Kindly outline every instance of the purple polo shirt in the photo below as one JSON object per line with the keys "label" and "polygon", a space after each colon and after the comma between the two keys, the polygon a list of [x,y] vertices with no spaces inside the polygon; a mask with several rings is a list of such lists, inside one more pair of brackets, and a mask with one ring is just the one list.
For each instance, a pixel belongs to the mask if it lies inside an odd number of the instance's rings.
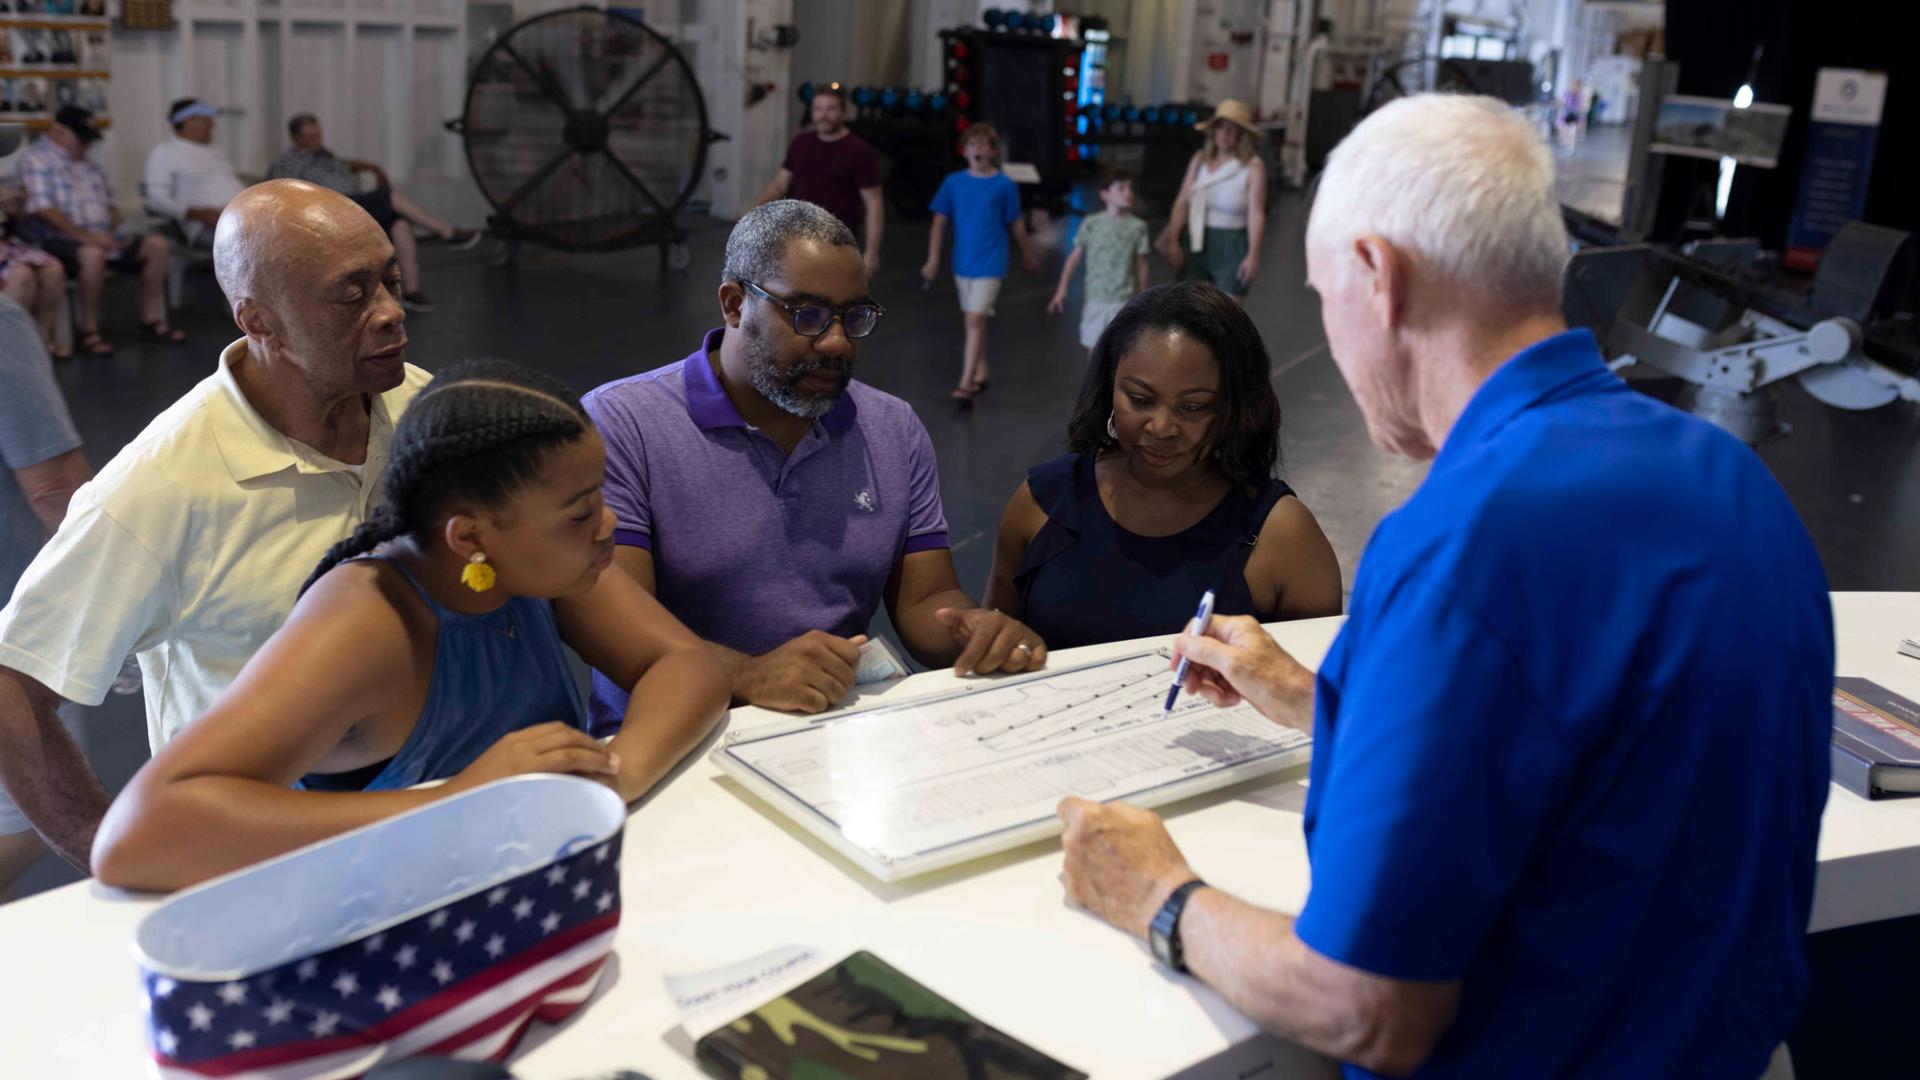
{"label": "purple polo shirt", "polygon": [[[831,411],[816,421],[790,455],[740,416],[720,383],[708,354],[718,349],[723,331],[715,328],[693,354],[671,365],[601,386],[582,399],[606,445],[605,501],[617,516],[615,543],[649,549],[654,559],[658,599],[700,637],[757,656],[815,628],[844,637],[863,633],[882,602],[885,582],[904,554],[949,547],[934,452],[924,425],[906,402],[854,380]],[[590,730],[603,736],[617,730],[625,715],[627,692],[595,672]]]}

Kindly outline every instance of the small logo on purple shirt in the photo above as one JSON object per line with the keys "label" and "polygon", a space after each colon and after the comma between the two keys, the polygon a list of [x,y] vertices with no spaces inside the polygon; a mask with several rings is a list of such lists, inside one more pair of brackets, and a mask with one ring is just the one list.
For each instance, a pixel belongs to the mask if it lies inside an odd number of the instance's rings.
{"label": "small logo on purple shirt", "polygon": [[856,494],[854,501],[857,508],[864,512],[871,513],[875,512],[877,508],[876,502],[870,491],[863,489]]}

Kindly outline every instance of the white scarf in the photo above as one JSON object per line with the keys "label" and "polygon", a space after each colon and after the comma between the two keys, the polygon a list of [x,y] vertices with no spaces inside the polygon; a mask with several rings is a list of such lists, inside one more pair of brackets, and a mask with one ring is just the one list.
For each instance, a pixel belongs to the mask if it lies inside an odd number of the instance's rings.
{"label": "white scarf", "polygon": [[1224,183],[1244,179],[1246,168],[1245,162],[1237,158],[1205,180],[1197,180],[1190,191],[1189,204],[1188,232],[1191,252],[1199,253],[1203,247],[1208,201],[1205,192]]}

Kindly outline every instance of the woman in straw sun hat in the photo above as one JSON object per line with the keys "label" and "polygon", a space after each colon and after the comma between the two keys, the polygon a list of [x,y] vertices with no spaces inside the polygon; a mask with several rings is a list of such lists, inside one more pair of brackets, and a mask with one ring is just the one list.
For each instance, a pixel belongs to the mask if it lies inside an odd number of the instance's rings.
{"label": "woman in straw sun hat", "polygon": [[[1211,117],[1195,127],[1208,131],[1207,145],[1193,156],[1166,226],[1155,245],[1179,273],[1180,280],[1207,280],[1235,297],[1243,297],[1258,271],[1260,245],[1265,229],[1266,166],[1254,151],[1261,134],[1252,124],[1252,110],[1244,103],[1230,99],[1221,102]],[[1188,235],[1184,247],[1180,239],[1183,225]]]}

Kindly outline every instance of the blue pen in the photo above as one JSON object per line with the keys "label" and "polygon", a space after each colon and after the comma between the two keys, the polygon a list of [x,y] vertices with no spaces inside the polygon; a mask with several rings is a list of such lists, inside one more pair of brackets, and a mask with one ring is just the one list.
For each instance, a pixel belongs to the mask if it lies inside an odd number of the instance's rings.
{"label": "blue pen", "polygon": [[[1183,656],[1178,664],[1172,686],[1167,694],[1163,711],[1163,720],[1169,717],[1188,672],[1190,658]],[[1194,618],[1195,634],[1204,634],[1208,628],[1214,607],[1215,597],[1213,590],[1209,589],[1203,594]]]}

